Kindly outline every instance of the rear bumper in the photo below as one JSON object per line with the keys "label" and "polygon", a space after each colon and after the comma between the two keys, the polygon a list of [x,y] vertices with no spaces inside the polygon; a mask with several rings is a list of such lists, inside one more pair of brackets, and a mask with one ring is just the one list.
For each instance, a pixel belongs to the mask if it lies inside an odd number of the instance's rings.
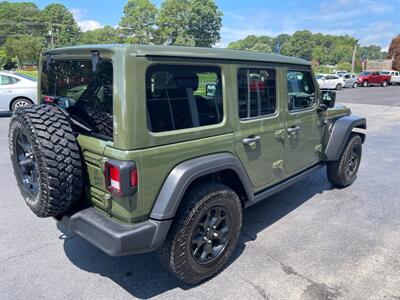
{"label": "rear bumper", "polygon": [[58,222],[62,224],[67,230],[80,236],[110,256],[117,256],[144,253],[152,251],[158,248],[164,241],[173,220],[158,221],[150,219],[144,222],[132,225],[127,225],[121,224],[106,216],[93,207],[89,207],[70,216],[64,216]]}

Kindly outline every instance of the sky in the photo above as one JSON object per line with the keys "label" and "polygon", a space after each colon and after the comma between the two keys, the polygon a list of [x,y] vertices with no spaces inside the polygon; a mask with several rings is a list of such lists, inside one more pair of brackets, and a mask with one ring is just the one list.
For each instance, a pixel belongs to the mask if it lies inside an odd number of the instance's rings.
{"label": "sky", "polygon": [[[221,40],[216,46],[225,47],[231,42],[245,37],[249,34],[275,36],[282,33],[291,34],[298,30],[307,29],[314,33],[319,32],[324,34],[341,35],[347,34],[359,39],[359,43],[363,46],[372,44],[379,45],[386,51],[391,40],[395,35],[400,33],[400,0],[293,0],[216,0],[217,5],[223,13],[223,26],[221,30]],[[38,0],[32,2],[36,3],[41,9],[47,5],[55,2],[64,4],[74,15],[79,24],[84,31],[101,27],[105,25],[117,26],[123,13],[123,8],[128,0]],[[151,0],[159,8],[162,0]]]}

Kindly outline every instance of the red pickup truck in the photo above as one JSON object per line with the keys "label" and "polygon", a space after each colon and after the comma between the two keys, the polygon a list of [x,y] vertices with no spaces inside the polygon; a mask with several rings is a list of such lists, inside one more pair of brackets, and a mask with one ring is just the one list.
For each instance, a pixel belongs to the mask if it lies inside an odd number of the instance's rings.
{"label": "red pickup truck", "polygon": [[357,79],[357,83],[359,87],[360,86],[366,87],[370,85],[380,85],[384,87],[388,86],[389,82],[390,82],[391,76],[382,74],[378,71],[363,71],[359,76]]}

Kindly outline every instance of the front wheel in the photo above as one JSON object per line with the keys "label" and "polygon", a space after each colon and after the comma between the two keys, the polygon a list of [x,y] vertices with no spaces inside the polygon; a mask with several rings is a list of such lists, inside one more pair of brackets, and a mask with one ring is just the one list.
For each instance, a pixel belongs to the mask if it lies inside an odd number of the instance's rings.
{"label": "front wheel", "polygon": [[345,187],[351,185],[355,181],[359,166],[361,161],[362,151],[362,141],[360,136],[356,133],[351,133],[351,134],[342,153],[340,157],[337,161],[328,162],[327,169],[328,180],[333,184],[341,187]]}
{"label": "front wheel", "polygon": [[336,85],[336,90],[341,90],[342,89],[342,85],[340,83]]}
{"label": "front wheel", "polygon": [[368,81],[364,81],[362,85],[364,87],[368,87]]}
{"label": "front wheel", "polygon": [[358,86],[357,82],[356,84],[355,82],[352,87],[355,88],[359,87]]}
{"label": "front wheel", "polygon": [[383,87],[387,87],[388,83],[387,81],[383,81],[382,84]]}
{"label": "front wheel", "polygon": [[18,98],[14,100],[11,105],[11,111],[15,111],[17,108],[21,107],[25,107],[31,105],[33,105],[33,102],[31,100],[24,98]]}
{"label": "front wheel", "polygon": [[242,212],[241,203],[238,197],[234,191],[222,184],[213,182],[203,182],[190,189],[185,196],[175,218],[167,238],[164,244],[158,251],[159,257],[162,264],[176,277],[186,283],[191,284],[196,284],[210,277],[219,271],[228,260],[236,246],[240,233],[242,221]]}

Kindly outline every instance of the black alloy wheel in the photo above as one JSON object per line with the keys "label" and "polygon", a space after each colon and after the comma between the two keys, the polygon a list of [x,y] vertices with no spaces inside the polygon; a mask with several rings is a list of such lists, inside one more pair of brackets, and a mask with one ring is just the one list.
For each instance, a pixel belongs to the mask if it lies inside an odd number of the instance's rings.
{"label": "black alloy wheel", "polygon": [[195,261],[200,264],[205,264],[212,263],[223,251],[227,245],[230,228],[230,217],[222,206],[211,207],[207,212],[206,211],[195,226],[191,241],[191,252]]}
{"label": "black alloy wheel", "polygon": [[20,132],[17,138],[16,153],[17,157],[18,169],[18,173],[20,177],[23,189],[27,193],[33,196],[37,194],[39,190],[39,175],[38,166],[31,142],[27,135],[23,132]]}

